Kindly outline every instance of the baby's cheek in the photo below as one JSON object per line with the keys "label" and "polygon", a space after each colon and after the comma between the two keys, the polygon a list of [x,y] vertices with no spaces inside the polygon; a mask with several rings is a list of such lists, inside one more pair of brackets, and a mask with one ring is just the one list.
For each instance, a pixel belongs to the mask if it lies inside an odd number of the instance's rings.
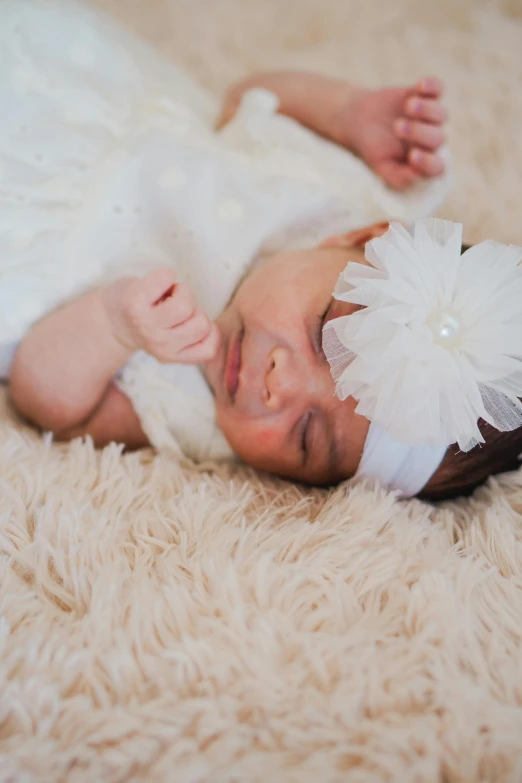
{"label": "baby's cheek", "polygon": [[279,449],[281,446],[281,434],[278,429],[271,426],[262,426],[258,428],[254,438],[257,442],[257,445],[265,452],[273,452],[274,449]]}
{"label": "baby's cheek", "polygon": [[295,465],[299,457],[292,443],[288,438],[288,432],[275,425],[257,427],[256,433],[252,435],[247,446],[249,454],[243,458],[257,468],[277,473],[284,473],[290,467]]}
{"label": "baby's cheek", "polygon": [[234,434],[230,433],[229,437],[232,446],[241,457],[259,469],[273,469],[284,461],[286,451],[285,440],[280,430],[276,427],[263,425],[258,421],[253,421],[250,427],[246,422],[240,427],[235,428]]}

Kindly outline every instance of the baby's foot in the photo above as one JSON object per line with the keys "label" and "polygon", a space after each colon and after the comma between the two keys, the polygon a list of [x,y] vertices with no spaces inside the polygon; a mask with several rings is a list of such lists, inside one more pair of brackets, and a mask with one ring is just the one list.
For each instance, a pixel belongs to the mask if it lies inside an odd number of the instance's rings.
{"label": "baby's foot", "polygon": [[388,88],[372,91],[362,91],[355,95],[340,116],[339,141],[358,155],[391,187],[398,190],[406,188],[420,177],[429,178],[443,174],[445,164],[438,152],[445,139],[443,128],[447,115],[441,103],[442,83],[435,77],[421,79],[413,88]]}

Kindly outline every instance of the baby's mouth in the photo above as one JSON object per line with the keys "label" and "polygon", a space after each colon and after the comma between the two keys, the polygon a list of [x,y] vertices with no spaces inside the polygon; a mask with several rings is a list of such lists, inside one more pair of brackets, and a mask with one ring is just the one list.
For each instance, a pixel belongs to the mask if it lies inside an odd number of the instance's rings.
{"label": "baby's mouth", "polygon": [[231,401],[234,403],[239,384],[239,376],[241,368],[241,359],[242,345],[244,334],[244,329],[241,329],[231,342],[228,352],[225,369],[225,383],[227,391]]}

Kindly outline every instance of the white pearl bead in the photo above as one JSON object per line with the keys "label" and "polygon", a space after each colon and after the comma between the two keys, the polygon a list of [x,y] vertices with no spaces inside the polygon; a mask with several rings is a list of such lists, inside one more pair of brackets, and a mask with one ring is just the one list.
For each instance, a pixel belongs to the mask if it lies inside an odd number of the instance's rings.
{"label": "white pearl bead", "polygon": [[461,327],[459,320],[447,312],[442,312],[435,315],[430,321],[429,325],[433,334],[435,341],[442,345],[450,345],[457,339],[460,333]]}

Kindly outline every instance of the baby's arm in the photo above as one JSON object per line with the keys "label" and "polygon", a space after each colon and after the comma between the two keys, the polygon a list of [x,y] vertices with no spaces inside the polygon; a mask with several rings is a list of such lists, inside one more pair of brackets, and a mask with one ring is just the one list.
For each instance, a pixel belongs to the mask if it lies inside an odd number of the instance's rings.
{"label": "baby's arm", "polygon": [[130,402],[111,382],[115,374],[136,350],[143,349],[162,361],[171,362],[199,363],[210,359],[217,347],[218,333],[203,313],[197,311],[191,291],[183,285],[176,285],[171,270],[159,269],[144,278],[125,278],[105,287],[88,293],[47,316],[30,331],[19,348],[14,360],[9,383],[11,398],[18,411],[41,429],[54,431],[61,440],[88,434],[101,446],[115,439],[134,449],[148,442]]}
{"label": "baby's arm", "polygon": [[233,117],[244,91],[253,87],[263,87],[275,93],[280,101],[279,111],[319,134],[348,149],[360,157],[392,188],[404,189],[421,177],[433,177],[444,173],[444,164],[437,151],[444,141],[443,125],[446,119],[446,112],[440,102],[442,84],[435,78],[422,79],[415,86],[368,90],[353,85],[343,80],[313,74],[294,72],[259,74],[233,87],[227,95],[220,123],[224,124]]}
{"label": "baby's arm", "polygon": [[130,349],[117,339],[100,291],[93,291],[55,311],[34,326],[22,342],[15,356],[9,380],[10,394],[15,407],[30,421],[45,430],[53,430],[58,436],[88,422],[104,398],[112,378],[131,355]]}
{"label": "baby's arm", "polygon": [[340,108],[353,100],[361,90],[343,80],[310,73],[298,72],[269,72],[257,74],[233,86],[226,95],[219,125],[226,124],[235,114],[243,94],[249,89],[261,87],[269,90],[279,97],[279,112],[294,119],[303,125],[328,138],[332,137],[333,130],[339,121]]}

